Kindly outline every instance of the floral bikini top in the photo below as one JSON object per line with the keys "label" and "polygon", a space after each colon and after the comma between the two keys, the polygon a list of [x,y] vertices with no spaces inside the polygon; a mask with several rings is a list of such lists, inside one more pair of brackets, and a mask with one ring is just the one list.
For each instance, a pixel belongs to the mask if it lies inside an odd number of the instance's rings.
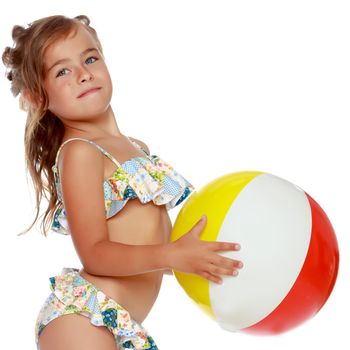
{"label": "floral bikini top", "polygon": [[165,205],[167,210],[173,208],[182,202],[195,189],[192,185],[172,167],[156,155],[150,155],[138,144],[134,141],[128,138],[138,148],[145,153],[145,156],[140,156],[134,157],[120,164],[115,158],[100,146],[93,141],[81,138],[71,138],[62,143],[57,152],[55,163],[52,168],[54,175],[57,194],[60,203],[55,212],[51,229],[56,232],[62,234],[69,235],[70,231],[63,202],[57,162],[59,154],[63,146],[68,142],[74,140],[82,140],[90,143],[95,146],[117,166],[112,176],[103,181],[106,219],[108,219],[116,214],[124,207],[128,200],[138,198],[142,204],[152,201],[157,205]]}

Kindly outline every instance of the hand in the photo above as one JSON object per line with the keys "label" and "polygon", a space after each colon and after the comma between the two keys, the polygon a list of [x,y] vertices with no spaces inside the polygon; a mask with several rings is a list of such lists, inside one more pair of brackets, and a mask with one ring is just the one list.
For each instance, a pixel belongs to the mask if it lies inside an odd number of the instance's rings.
{"label": "hand", "polygon": [[209,242],[200,240],[199,237],[205,226],[207,221],[205,214],[191,229],[191,230],[177,240],[169,244],[168,259],[168,265],[175,270],[180,272],[196,274],[213,282],[222,283],[222,278],[218,275],[224,275],[237,276],[239,270],[243,265],[240,261],[224,257],[214,252],[219,251],[227,251],[231,250],[238,251],[240,248],[239,244],[226,242]]}

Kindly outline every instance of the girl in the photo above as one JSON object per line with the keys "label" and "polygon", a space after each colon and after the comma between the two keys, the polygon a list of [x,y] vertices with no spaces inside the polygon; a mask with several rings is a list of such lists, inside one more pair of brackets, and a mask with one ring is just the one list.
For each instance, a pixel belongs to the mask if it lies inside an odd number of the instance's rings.
{"label": "girl", "polygon": [[222,275],[236,275],[242,265],[239,261],[220,256],[217,251],[238,250],[239,246],[233,243],[200,241],[199,235],[206,225],[205,215],[178,241],[169,243],[172,226],[167,211],[184,201],[195,188],[172,167],[156,155],[152,155],[144,142],[125,135],[119,130],[110,102],[112,94],[112,82],[104,60],[101,44],[87,16],[72,17],[52,16],[35,21],[27,27],[14,26],[12,33],[15,46],[5,48],[2,58],[8,70],[7,76],[12,84],[11,90],[16,97],[20,93],[21,107],[28,112],[25,134],[25,147],[26,163],[35,185],[37,205],[37,214],[33,223],[24,233],[30,230],[37,220],[42,194],[50,201],[41,225],[45,236],[49,228],[58,233],[70,235],[83,267],[79,270],[75,268],[63,268],[61,274],[50,278],[51,293],[45,301],[38,315],[35,330],[37,348],[43,350],[158,349],[155,343],[142,324],[156,300],[164,272],[171,273],[171,269],[198,275],[220,284]]}

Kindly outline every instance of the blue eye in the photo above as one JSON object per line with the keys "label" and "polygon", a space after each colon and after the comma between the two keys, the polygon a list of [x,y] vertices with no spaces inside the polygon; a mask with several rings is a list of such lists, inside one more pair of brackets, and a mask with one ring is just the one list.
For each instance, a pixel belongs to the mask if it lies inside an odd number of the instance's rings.
{"label": "blue eye", "polygon": [[63,68],[65,69],[61,69],[56,76],[57,77],[65,75],[64,72],[68,70],[67,68]]}
{"label": "blue eye", "polygon": [[[66,68],[62,68],[64,69],[59,70],[56,76],[56,78],[59,77],[67,75],[67,71],[68,71],[70,70]],[[93,56],[90,57],[89,57],[85,60],[85,64],[91,64],[98,60],[98,58]]]}
{"label": "blue eye", "polygon": [[[97,61],[97,58],[92,56],[88,58],[87,58],[85,62],[88,63],[89,63],[90,60],[90,64],[91,63],[95,63],[94,62]],[[94,61],[92,62],[91,61],[92,59]]]}

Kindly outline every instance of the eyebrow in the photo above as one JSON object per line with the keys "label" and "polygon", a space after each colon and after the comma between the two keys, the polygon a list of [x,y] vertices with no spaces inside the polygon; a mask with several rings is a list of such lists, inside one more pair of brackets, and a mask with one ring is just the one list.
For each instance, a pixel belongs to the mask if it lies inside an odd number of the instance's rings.
{"label": "eyebrow", "polygon": [[[62,58],[64,59],[61,59],[55,62],[47,71],[48,72],[53,68],[58,65],[62,63],[68,62],[72,59],[66,58]],[[92,51],[94,51],[98,52],[99,51],[95,48],[89,48],[85,50],[80,54],[80,58],[81,57],[88,53]]]}

